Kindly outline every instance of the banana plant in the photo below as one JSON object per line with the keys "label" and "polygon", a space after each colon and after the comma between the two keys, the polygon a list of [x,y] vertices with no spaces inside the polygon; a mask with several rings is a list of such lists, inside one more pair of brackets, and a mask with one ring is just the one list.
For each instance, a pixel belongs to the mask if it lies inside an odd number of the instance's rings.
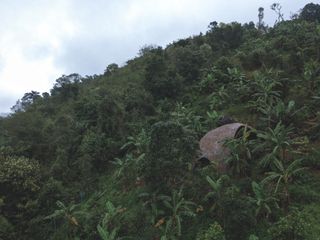
{"label": "banana plant", "polygon": [[261,101],[266,103],[270,103],[270,104],[276,101],[276,100],[280,98],[280,91],[276,90],[276,88],[282,85],[280,82],[275,79],[258,74],[255,75],[255,80],[253,83],[255,90],[256,88],[256,93],[253,95],[256,99],[257,101]]}
{"label": "banana plant", "polygon": [[100,236],[103,240],[117,240],[122,238],[117,237],[117,236],[119,229],[120,214],[126,210],[127,209],[120,207],[122,206],[115,206],[111,201],[107,201],[105,205],[105,208],[106,212],[102,220],[101,224],[98,224],[97,229],[98,232]]}
{"label": "banana plant", "polygon": [[278,81],[276,79],[259,74],[255,74],[253,83],[251,87],[255,93],[252,97],[253,98],[249,103],[249,107],[255,111],[261,112],[263,115],[267,117],[267,122],[269,127],[271,127],[271,122],[272,114],[271,116],[272,109],[280,99],[281,93],[277,89],[278,86],[279,88],[282,84]]}
{"label": "banana plant", "polygon": [[259,237],[255,236],[257,235],[252,234],[250,235],[248,240],[259,240]]}
{"label": "banana plant", "polygon": [[250,89],[249,88],[249,84],[245,74],[241,72],[238,68],[227,68],[228,74],[228,76],[232,83],[234,87],[233,88],[236,93],[241,97],[242,96],[246,96],[248,93]]}
{"label": "banana plant", "polygon": [[58,218],[65,217],[72,226],[79,226],[79,223],[77,219],[76,220],[76,215],[82,214],[84,212],[79,211],[75,211],[75,209],[79,206],[75,204],[68,206],[67,206],[62,202],[61,201],[57,201],[56,204],[58,208],[58,209],[54,211],[54,213],[50,215],[45,217],[44,219],[54,219]]}
{"label": "banana plant", "polygon": [[273,126],[277,123],[280,122],[289,123],[296,114],[304,109],[305,107],[300,108],[296,110],[296,106],[295,101],[291,100],[287,104],[280,99],[278,99],[275,103],[274,105],[269,105],[268,103],[264,103],[262,102],[258,108],[258,109],[263,115],[260,119],[267,122],[269,127]]}
{"label": "banana plant", "polygon": [[161,220],[165,213],[159,206],[164,200],[168,200],[171,198],[168,196],[160,194],[159,195],[157,191],[152,193],[145,192],[140,194],[139,196],[143,201],[143,206],[147,208],[149,208],[151,215],[150,221],[152,225],[154,225],[160,226],[160,222],[162,225],[162,221],[159,220]]}
{"label": "banana plant", "polygon": [[126,175],[126,170],[128,170],[134,163],[138,163],[144,159],[145,155],[143,152],[141,155],[140,155],[136,158],[132,155],[134,154],[128,154],[123,158],[115,158],[115,160],[111,162],[117,167],[116,172],[116,177],[120,177],[121,176]]}
{"label": "banana plant", "polygon": [[163,240],[170,239],[178,239],[182,234],[182,222],[185,217],[194,217],[195,215],[194,210],[191,208],[196,206],[195,202],[189,201],[184,199],[182,192],[182,188],[178,191],[174,191],[172,192],[172,196],[163,201],[163,203],[165,207],[170,214],[163,218],[166,224],[164,230],[164,234],[161,239]]}
{"label": "banana plant", "polygon": [[240,177],[248,174],[249,166],[249,164],[252,158],[251,148],[251,141],[249,138],[252,131],[246,125],[241,133],[242,134],[238,134],[238,137],[233,139],[228,139],[225,143],[225,144],[230,150],[230,156],[225,159],[225,161],[228,165],[228,167],[230,170],[233,176],[235,176]]}
{"label": "banana plant", "polygon": [[288,207],[290,203],[290,199],[289,184],[294,180],[292,179],[307,168],[305,167],[300,167],[302,161],[303,160],[299,159],[293,161],[287,166],[282,162],[277,159],[274,163],[275,163],[275,167],[276,167],[274,171],[268,172],[265,174],[269,175],[264,179],[262,181],[263,184],[270,182],[275,182],[274,193],[278,193],[281,186],[283,187],[284,201],[284,208],[286,212],[288,211]]}
{"label": "banana plant", "polygon": [[206,179],[209,184],[211,188],[211,191],[205,196],[204,200],[207,201],[213,202],[211,208],[210,206],[210,211],[217,211],[217,214],[221,217],[223,214],[223,195],[225,191],[224,185],[229,179],[230,178],[226,175],[222,175],[216,180],[212,179],[211,177],[207,176]]}
{"label": "banana plant", "polygon": [[199,88],[201,92],[205,92],[212,91],[214,89],[215,85],[215,84],[217,80],[214,75],[213,73],[208,73],[199,83],[198,88]]}
{"label": "banana plant", "polygon": [[292,141],[289,136],[292,132],[292,127],[285,127],[280,121],[274,129],[269,128],[265,131],[261,131],[257,133],[258,140],[256,148],[252,151],[256,152],[261,150],[268,153],[262,158],[260,163],[264,168],[267,167],[273,166],[275,161],[279,159],[284,162],[288,161],[287,160],[287,154],[291,149]]}
{"label": "banana plant", "polygon": [[244,81],[246,76],[237,68],[227,68],[228,75],[231,80],[238,83],[240,81]]}
{"label": "banana plant", "polygon": [[217,111],[213,110],[211,111],[207,111],[206,114],[206,125],[209,126],[209,129],[215,128],[217,125],[217,123],[219,119],[221,116]]}
{"label": "banana plant", "polygon": [[131,136],[127,137],[127,141],[121,148],[121,150],[131,150],[137,154],[138,155],[140,155],[146,152],[146,149],[148,144],[150,140],[150,138],[145,129],[142,129],[139,134],[138,134],[135,136]]}
{"label": "banana plant", "polygon": [[88,215],[85,211],[77,210],[78,205],[76,204],[72,204],[68,206],[63,203],[64,202],[58,201],[57,200],[56,204],[58,208],[54,212],[54,213],[50,215],[45,217],[44,219],[47,220],[52,219],[55,224],[55,219],[58,219],[65,218],[69,226],[67,230],[68,231],[67,235],[71,238],[69,239],[77,237],[75,235],[77,232],[82,230],[82,226],[79,222],[79,217]]}
{"label": "banana plant", "polygon": [[185,128],[196,131],[197,132],[203,132],[203,128],[202,124],[203,120],[201,116],[197,115],[189,106],[185,106],[181,103],[177,103],[176,105],[175,112],[174,110],[171,114],[171,118],[172,116],[173,120],[185,126]]}
{"label": "banana plant", "polygon": [[304,68],[303,77],[309,85],[309,89],[308,89],[310,94],[313,95],[316,89],[316,84],[318,80],[319,82],[320,68],[320,67],[317,61],[311,61],[307,63],[306,63]]}
{"label": "banana plant", "polygon": [[102,239],[103,240],[115,240],[119,238],[116,238],[116,235],[118,230],[117,228],[113,229],[110,233],[109,231],[105,229],[99,224],[97,227],[97,228],[99,235]]}
{"label": "banana plant", "polygon": [[265,217],[268,219],[269,216],[272,212],[272,207],[279,208],[279,207],[277,203],[277,198],[274,197],[272,193],[271,195],[267,193],[266,193],[263,187],[263,185],[253,181],[251,185],[252,185],[252,191],[253,189],[254,196],[250,198],[253,203],[254,203],[256,207],[255,212],[255,216],[259,218],[260,216]]}

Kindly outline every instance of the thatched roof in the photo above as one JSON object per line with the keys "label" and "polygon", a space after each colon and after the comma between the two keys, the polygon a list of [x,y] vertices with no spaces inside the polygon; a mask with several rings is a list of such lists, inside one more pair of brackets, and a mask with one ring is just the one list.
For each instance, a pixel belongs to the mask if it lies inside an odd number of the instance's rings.
{"label": "thatched roof", "polygon": [[201,158],[207,159],[211,162],[215,162],[221,170],[225,169],[225,165],[223,161],[230,153],[229,149],[225,145],[224,147],[224,142],[228,139],[234,138],[242,127],[245,127],[245,124],[239,123],[230,123],[232,124],[227,124],[212,130],[208,132],[205,136],[201,138],[200,143]]}

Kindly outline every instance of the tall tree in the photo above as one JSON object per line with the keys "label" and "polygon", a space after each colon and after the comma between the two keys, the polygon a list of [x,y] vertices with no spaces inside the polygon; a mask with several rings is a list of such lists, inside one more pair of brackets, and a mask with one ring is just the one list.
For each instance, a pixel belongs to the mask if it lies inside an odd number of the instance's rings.
{"label": "tall tree", "polygon": [[258,12],[258,21],[257,28],[260,30],[264,31],[265,29],[265,25],[263,21],[264,15],[264,9],[263,7],[259,7]]}
{"label": "tall tree", "polygon": [[283,19],[284,14],[281,12],[282,6],[278,3],[273,3],[270,8],[277,14],[277,21],[276,19],[275,24],[280,23],[278,22],[284,21],[284,17]]}

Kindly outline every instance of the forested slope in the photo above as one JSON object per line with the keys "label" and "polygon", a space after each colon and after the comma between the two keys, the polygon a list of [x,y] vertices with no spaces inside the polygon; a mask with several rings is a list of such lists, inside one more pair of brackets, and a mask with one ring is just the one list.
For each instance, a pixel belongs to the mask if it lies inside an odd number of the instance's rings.
{"label": "forested slope", "polygon": [[[280,21],[273,27],[257,26],[253,23],[243,24],[234,22],[228,24],[211,22],[206,33],[173,42],[166,47],[146,46],[139,51],[139,55],[121,67],[115,64],[108,65],[103,75],[83,76],[73,74],[59,78],[49,93],[40,94],[35,91],[25,94],[13,108],[13,112],[7,117],[0,117],[0,239],[196,239],[200,240],[219,239],[275,239],[319,239],[320,233],[320,107],[320,5],[309,4],[291,21]],[[226,172],[217,171],[215,163],[202,167],[197,167],[199,140],[205,133],[219,125],[222,116],[227,116],[252,127],[250,136],[246,131],[241,137],[226,142],[232,153],[225,160],[228,167]]]}

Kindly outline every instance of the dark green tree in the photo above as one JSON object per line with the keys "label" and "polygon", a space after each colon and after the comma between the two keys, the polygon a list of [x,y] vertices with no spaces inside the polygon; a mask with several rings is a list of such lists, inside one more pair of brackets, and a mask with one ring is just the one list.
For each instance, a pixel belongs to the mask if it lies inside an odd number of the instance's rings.
{"label": "dark green tree", "polygon": [[320,22],[320,5],[318,4],[310,3],[306,5],[305,5],[301,12],[299,16],[300,18],[301,19],[312,22]]}
{"label": "dark green tree", "polygon": [[147,153],[146,158],[143,164],[143,174],[148,184],[161,187],[172,187],[179,186],[191,165],[195,152],[195,139],[193,136],[192,132],[185,130],[182,125],[174,122],[159,122],[154,124],[151,131],[151,135],[149,149]]}
{"label": "dark green tree", "polygon": [[119,67],[116,63],[111,63],[113,64],[109,64],[105,70],[104,73],[105,75],[109,76],[116,72],[117,71]]}
{"label": "dark green tree", "polygon": [[168,64],[166,60],[165,53],[161,48],[159,48],[152,53],[148,62],[146,66],[145,73],[145,78],[144,85],[147,90],[151,92],[151,93],[155,98],[159,99],[167,97],[174,98],[178,96],[181,90],[182,86],[182,79],[172,66],[168,66]]}

